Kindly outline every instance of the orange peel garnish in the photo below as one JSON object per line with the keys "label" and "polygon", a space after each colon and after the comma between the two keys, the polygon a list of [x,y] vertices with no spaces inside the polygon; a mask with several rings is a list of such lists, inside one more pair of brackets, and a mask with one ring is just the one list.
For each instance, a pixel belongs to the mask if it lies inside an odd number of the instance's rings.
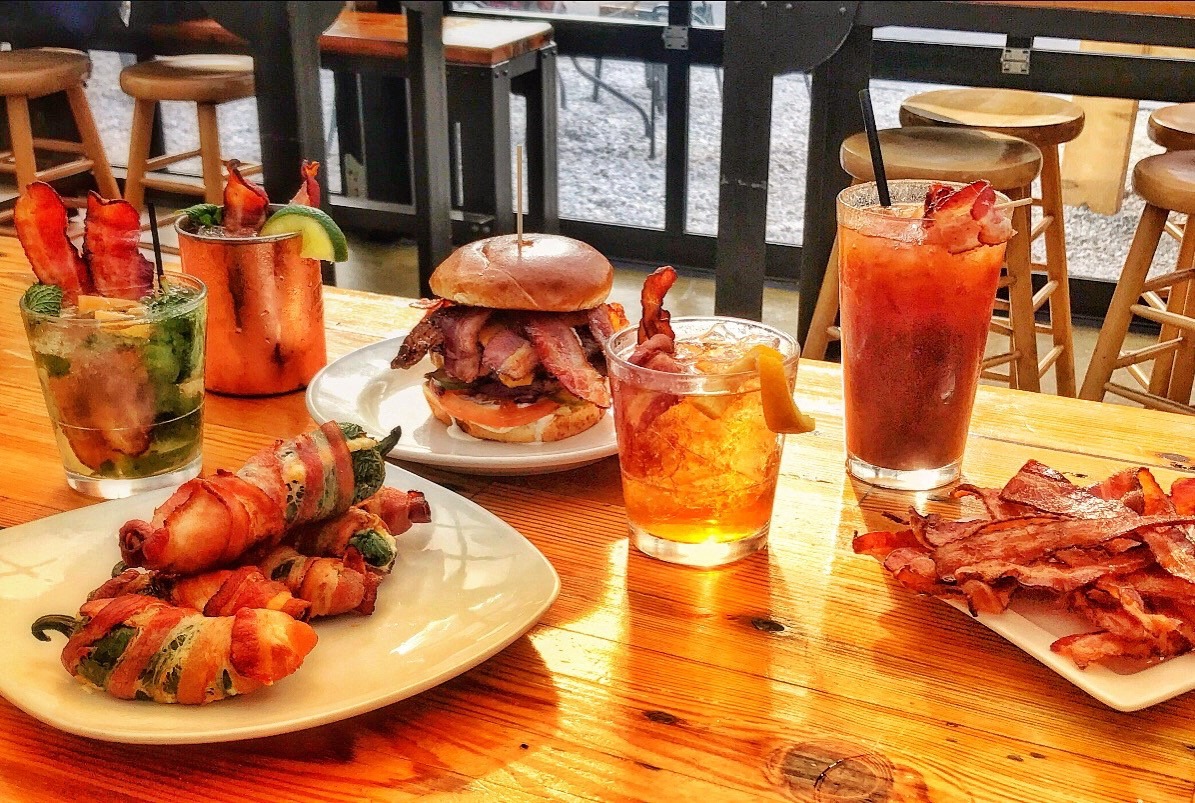
{"label": "orange peel garnish", "polygon": [[814,419],[800,411],[790,390],[784,364],[786,359],[777,349],[767,346],[759,345],[752,350],[759,375],[763,411],[766,425],[771,432],[787,434],[801,434],[813,431],[816,425]]}

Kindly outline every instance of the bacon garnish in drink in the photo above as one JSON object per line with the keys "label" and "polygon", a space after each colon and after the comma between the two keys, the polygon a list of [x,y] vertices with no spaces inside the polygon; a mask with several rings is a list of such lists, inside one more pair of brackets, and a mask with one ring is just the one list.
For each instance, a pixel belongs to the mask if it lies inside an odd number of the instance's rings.
{"label": "bacon garnish in drink", "polygon": [[641,293],[642,315],[639,325],[637,343],[643,343],[656,334],[662,334],[674,340],[675,336],[670,324],[670,313],[663,308],[663,301],[666,294],[676,281],[678,273],[670,266],[664,266],[657,269],[645,279]]}
{"label": "bacon garnish in drink", "polygon": [[105,200],[93,191],[88,196],[84,241],[84,256],[97,292],[107,297],[137,300],[150,293],[153,287],[154,266],[140,251],[141,230],[139,213],[132,205],[121,199]]}
{"label": "bacon garnish in drink", "polygon": [[317,179],[320,163],[304,160],[301,167],[302,185],[289,203],[315,207],[319,207],[320,197],[320,189]]}
{"label": "bacon garnish in drink", "polygon": [[45,182],[35,182],[30,184],[16,202],[14,209],[14,222],[18,238],[39,281],[43,283],[56,285],[62,289],[66,300],[72,304],[80,294],[93,293],[93,283],[87,264],[67,235],[67,210],[57,192]]}
{"label": "bacon garnish in drink", "polygon": [[264,189],[244,178],[239,171],[240,162],[234,158],[225,162],[228,172],[228,177],[223,196],[224,205],[223,210],[222,225],[227,234],[236,236],[255,235],[264,223],[268,213],[269,199]]}
{"label": "bacon garnish in drink", "polygon": [[973,613],[1000,613],[1016,595],[1030,590],[1085,618],[1097,630],[1063,637],[1054,642],[1051,650],[1071,658],[1079,667],[1112,659],[1159,660],[1195,649],[1195,479],[1177,480],[1168,495],[1147,468],[1125,470],[1089,488],[1081,488],[1056,471],[1031,460],[1001,490],[960,485],[953,496],[979,498],[985,511],[981,518],[961,521],[910,511],[907,529],[856,534],[852,548],[879,560],[899,584],[918,593],[966,600]]}
{"label": "bacon garnish in drink", "polygon": [[940,184],[932,184],[925,198],[926,241],[945,247],[951,253],[961,253],[985,245],[994,245],[1007,242],[1013,234],[1010,217],[1002,211],[995,209],[996,195],[988,182],[980,180],[956,190]]}

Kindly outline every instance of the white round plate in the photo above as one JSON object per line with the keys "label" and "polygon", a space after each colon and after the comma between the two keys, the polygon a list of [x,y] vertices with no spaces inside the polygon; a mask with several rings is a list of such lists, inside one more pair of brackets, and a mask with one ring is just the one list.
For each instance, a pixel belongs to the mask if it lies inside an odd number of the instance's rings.
{"label": "white round plate", "polygon": [[524,475],[557,472],[579,467],[618,453],[612,417],[608,412],[597,425],[577,435],[551,443],[512,444],[480,440],[442,424],[433,417],[421,390],[425,374],[434,369],[428,358],[407,370],[390,369],[390,362],[397,353],[404,335],[360,348],[326,366],[311,380],[305,397],[310,416],[321,423],[331,420],[356,422],[372,434],[381,434],[401,425],[402,437],[390,454],[393,458],[469,473],[492,475]]}

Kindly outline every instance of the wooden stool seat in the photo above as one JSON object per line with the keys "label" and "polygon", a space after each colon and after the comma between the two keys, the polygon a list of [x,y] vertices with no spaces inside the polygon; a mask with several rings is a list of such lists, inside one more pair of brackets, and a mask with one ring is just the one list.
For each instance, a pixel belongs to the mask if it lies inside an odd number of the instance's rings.
{"label": "wooden stool seat", "polygon": [[1195,150],[1195,103],[1184,103],[1164,107],[1151,113],[1148,122],[1148,135],[1152,141],[1168,150]]}
{"label": "wooden stool seat", "polygon": [[1145,158],[1136,164],[1133,173],[1133,189],[1149,204],[1180,213],[1195,214],[1195,151],[1174,151]]}
{"label": "wooden stool seat", "polygon": [[196,54],[192,55],[163,57],[129,66],[120,73],[120,86],[125,93],[136,99],[154,101],[185,101],[216,104],[254,96],[254,75],[252,58],[247,56]]}
{"label": "wooden stool seat", "polygon": [[[218,130],[217,109],[218,104],[254,96],[254,67],[252,58],[247,56],[216,54],[192,54],[158,58],[126,67],[120,74],[120,87],[135,100],[124,198],[139,209],[143,203],[146,187],[178,193],[202,195],[208,203],[221,204],[223,195],[223,172]],[[180,101],[196,103],[199,149],[149,158],[149,151],[157,105],[162,101]],[[197,156],[201,158],[203,183],[175,174],[159,172],[170,165]],[[241,175],[252,175],[262,171],[259,164],[241,166]]]}
{"label": "wooden stool seat", "polygon": [[[960,183],[987,180],[1013,200],[1029,197],[1030,189],[1043,164],[1042,152],[1036,145],[1009,135],[975,130],[938,127],[911,127],[881,130],[879,134],[888,179],[946,180]],[[991,325],[992,331],[1010,338],[1009,351],[985,357],[982,365],[983,377],[1005,381],[1019,389],[1040,390],[1040,376],[1068,353],[1058,344],[1039,362],[1036,340],[1035,311],[1058,295],[1059,283],[1051,280],[1037,293],[1033,292],[1031,254],[1032,230],[1029,206],[1021,205],[1012,210],[1014,235],[1006,250],[1006,274],[1000,286],[1008,288],[1009,300],[997,300]],[[833,325],[839,310],[839,271],[836,240],[801,356],[822,360],[830,339],[839,339],[840,331]],[[874,180],[868,140],[863,132],[848,138],[839,150],[842,167],[857,183]],[[1007,373],[996,373],[1005,365]]]}
{"label": "wooden stool seat", "polygon": [[[49,182],[90,171],[101,195],[107,198],[119,198],[119,191],[99,135],[84,88],[84,82],[90,73],[90,60],[84,52],[63,49],[41,48],[0,52],[0,89],[4,96],[10,147],[0,154],[0,171],[14,174],[19,192],[35,181]],[[65,95],[78,133],[78,140],[36,137],[29,103],[31,99],[60,92]],[[38,151],[66,154],[69,159],[38,170]],[[70,206],[85,206],[85,198],[64,198]],[[11,220],[14,210],[10,207],[0,214],[2,220]]]}
{"label": "wooden stool seat", "polygon": [[1025,139],[1039,146],[1055,146],[1072,140],[1083,130],[1084,112],[1077,104],[1057,97],[1023,90],[966,88],[929,91],[907,99],[901,104],[900,119],[903,126],[961,126],[999,132]]}
{"label": "wooden stool seat", "polygon": [[[1107,312],[1080,394],[1081,398],[1099,401],[1107,391],[1154,409],[1195,415],[1191,402],[1192,388],[1195,383],[1195,227],[1187,225],[1178,230],[1180,241],[1178,260],[1175,270],[1149,279],[1150,270],[1162,235],[1169,227],[1168,218],[1171,212],[1195,214],[1195,151],[1175,151],[1145,158],[1134,167],[1133,188],[1147,202]],[[1162,325],[1157,343],[1130,351],[1122,351],[1126,334],[1134,316]],[[1125,368],[1138,387],[1113,380],[1113,373]],[[1152,369],[1147,375],[1139,365],[1152,362]]]}
{"label": "wooden stool seat", "polygon": [[90,60],[86,54],[75,50],[47,48],[0,51],[0,95],[34,98],[66,90],[83,83],[90,73]]}
{"label": "wooden stool seat", "polygon": [[[1036,146],[1019,138],[976,130],[926,127],[910,127],[880,130],[880,142],[887,174],[893,178],[936,180],[970,183],[981,179],[989,181],[996,190],[1019,189],[1030,185],[1041,170],[1041,152]],[[874,177],[866,132],[861,132],[845,139],[839,155],[844,170],[858,181],[873,181]]]}
{"label": "wooden stool seat", "polygon": [[[1046,261],[1029,266],[1046,274],[1046,287],[1033,294],[1034,311],[1049,301],[1050,323],[1036,325],[1037,334],[1051,334],[1053,345],[1041,363],[1045,368],[1054,367],[1058,394],[1074,397],[1076,390],[1067,262],[1059,146],[1074,139],[1084,130],[1084,110],[1073,102],[1052,96],[1023,90],[980,88],[965,88],[930,91],[909,97],[900,105],[901,126],[935,126],[979,129],[1019,137],[1036,145],[1041,151],[1041,196],[1032,202],[1041,209],[1041,220],[1034,225],[1029,217],[1019,223],[1014,217],[1014,228],[1030,225],[1030,241],[1044,236]],[[1035,350],[1035,346],[1022,339],[1022,349]],[[1014,249],[1009,243],[1010,260]],[[1014,272],[1010,261],[1010,275]]]}

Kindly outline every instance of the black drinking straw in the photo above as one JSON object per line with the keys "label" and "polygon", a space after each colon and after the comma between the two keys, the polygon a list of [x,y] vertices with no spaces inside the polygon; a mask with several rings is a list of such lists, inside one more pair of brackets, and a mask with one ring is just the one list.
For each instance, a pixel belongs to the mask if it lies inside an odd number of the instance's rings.
{"label": "black drinking straw", "polygon": [[881,148],[870,95],[869,89],[864,89],[859,92],[859,99],[869,144],[869,148],[880,202],[883,207],[891,207],[891,199],[882,157]]}
{"label": "black drinking straw", "polygon": [[155,208],[152,203],[146,203],[150,222],[151,236],[156,266],[156,271],[159,288],[161,285],[164,271],[161,248],[159,237],[158,226]]}

